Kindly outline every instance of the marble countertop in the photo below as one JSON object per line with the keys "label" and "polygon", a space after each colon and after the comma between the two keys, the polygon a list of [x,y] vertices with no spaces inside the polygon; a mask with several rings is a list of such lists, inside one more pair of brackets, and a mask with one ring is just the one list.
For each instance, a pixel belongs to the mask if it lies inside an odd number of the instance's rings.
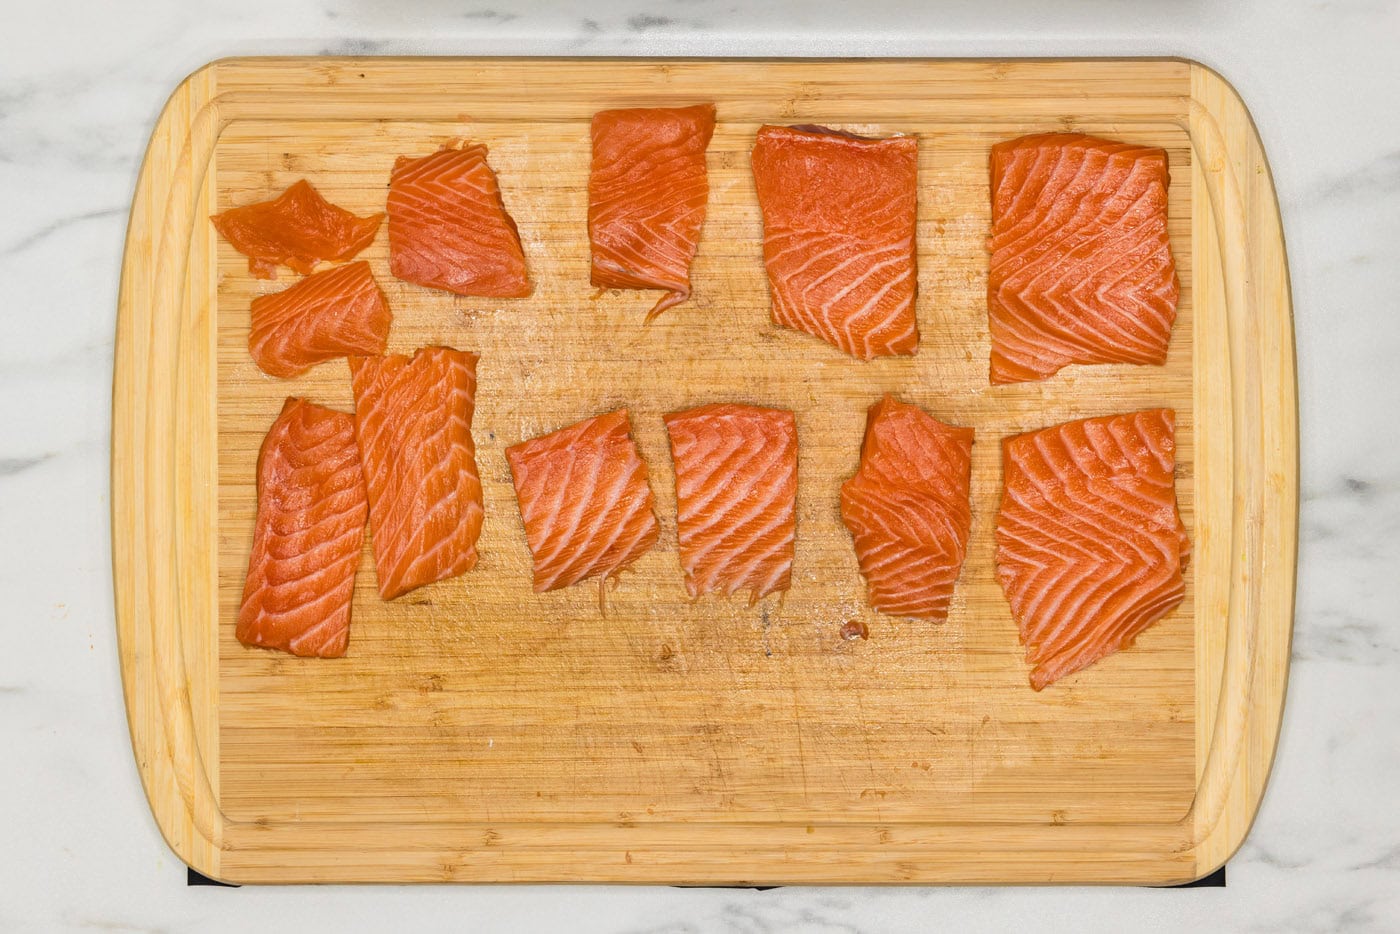
{"label": "marble countertop", "polygon": [[[566,2],[295,0],[94,2],[49,0],[0,12],[0,262],[6,339],[0,346],[0,596],[8,645],[0,655],[0,732],[11,751],[0,763],[0,930],[353,929],[356,921],[393,918],[406,930],[845,932],[1006,930],[1400,930],[1400,811],[1393,799],[1400,768],[1400,627],[1389,617],[1400,598],[1400,445],[1397,441],[1400,261],[1400,7],[1392,0],[1277,2],[903,2],[738,4],[735,0],[602,0],[575,10]],[[1296,314],[1303,448],[1301,551],[1293,670],[1277,765],[1258,820],[1221,889],[790,888],[766,892],[648,887],[186,888],[183,867],[157,835],[133,766],[121,698],[112,617],[108,515],[109,408],[115,299],[126,215],[146,139],[165,97],[184,75],[212,57],[263,54],[967,55],[1166,54],[1199,58],[1233,81],[1252,110],[1272,160],[1288,238]]]}

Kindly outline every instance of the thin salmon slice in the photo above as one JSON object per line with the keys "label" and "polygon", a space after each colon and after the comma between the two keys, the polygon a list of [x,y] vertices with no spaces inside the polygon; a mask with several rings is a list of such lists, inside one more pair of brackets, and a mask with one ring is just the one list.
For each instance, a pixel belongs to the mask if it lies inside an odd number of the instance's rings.
{"label": "thin salmon slice", "polygon": [[534,590],[541,592],[557,589],[594,577],[609,578],[630,565],[657,542],[659,530],[645,464],[632,437],[627,409],[604,414],[506,449],[529,546],[534,562]]}
{"label": "thin salmon slice", "polygon": [[886,396],[869,410],[858,472],[843,484],[840,498],[842,520],[852,534],[861,571],[867,581],[870,606],[886,614],[943,622],[947,618],[956,581],[964,561],[971,527],[970,489],[972,429],[944,424],[917,407]]}
{"label": "thin salmon slice", "polygon": [[771,593],[789,589],[794,552],[797,473],[797,437],[795,417],[791,411],[732,404],[712,404],[665,416],[676,476],[679,552],[687,590],[692,597],[715,592],[729,595],[748,589],[752,603]]}
{"label": "thin salmon slice", "polygon": [[296,377],[317,363],[343,356],[383,354],[393,318],[384,296],[374,279],[367,262],[359,261],[313,274],[280,292],[252,299],[249,350],[256,364],[269,375],[284,378]]}
{"label": "thin salmon slice", "polygon": [[1176,608],[1185,597],[1184,576],[1191,547],[1175,500],[1175,414],[1168,408],[1070,422],[1006,439],[1003,444],[1004,491],[995,529],[997,577],[1010,603],[1032,671],[1029,680],[1036,691],[1130,645],[1141,632]]}
{"label": "thin salmon slice", "polygon": [[410,358],[402,355],[350,357],[350,370],[356,406],[356,432],[369,500],[370,525],[380,594],[387,601],[426,584],[454,577],[474,567],[478,559],[476,546],[483,520],[483,500],[471,432],[476,384],[477,355],[445,347],[427,347]]}
{"label": "thin salmon slice", "polygon": [[683,108],[646,108],[607,110],[594,115],[591,127],[593,153],[589,182],[588,226],[591,248],[591,283],[601,288],[666,290],[647,316],[647,321],[691,297],[689,273],[705,218],[708,187],[705,154],[715,128],[716,107],[709,103]]}
{"label": "thin salmon slice", "polygon": [[361,554],[367,509],[366,494],[356,442],[353,416],[289,397],[261,445],[257,468],[257,513],[253,543],[235,635],[242,644],[286,651],[297,656],[340,657],[347,650],[355,575]]}
{"label": "thin salmon slice", "polygon": [[1168,235],[1168,162],[1165,150],[1076,134],[1053,133],[1030,136],[996,144],[991,151],[992,225],[988,289],[991,344],[991,383],[1000,384],[1045,379],[1069,364],[1165,364],[1180,291]]}
{"label": "thin salmon slice", "polygon": [[398,279],[467,296],[526,297],[533,292],[516,223],[506,209],[496,175],[488,163],[485,144],[465,144],[458,148],[448,147],[421,158],[398,157],[393,168],[387,201],[391,271]]}
{"label": "thin salmon slice", "polygon": [[763,252],[772,296],[771,314],[775,324],[809,333],[860,359],[916,353],[918,342],[915,302],[917,287],[915,240],[918,143],[914,137],[872,139],[819,127],[761,127],[751,159],[764,228]]}
{"label": "thin salmon slice", "polygon": [[372,242],[384,217],[383,213],[360,217],[327,201],[306,180],[299,180],[275,199],[231,209],[210,218],[219,233],[248,258],[250,272],[255,278],[275,279],[278,264],[285,265],[304,275],[311,273],[320,260],[341,261],[354,257]]}

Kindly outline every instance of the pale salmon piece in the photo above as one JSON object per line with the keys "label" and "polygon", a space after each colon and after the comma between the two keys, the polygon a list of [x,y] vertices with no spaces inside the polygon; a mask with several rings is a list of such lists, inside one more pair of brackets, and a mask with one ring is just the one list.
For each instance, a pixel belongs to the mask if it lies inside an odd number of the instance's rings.
{"label": "pale salmon piece", "polygon": [[383,213],[359,217],[326,201],[306,180],[300,180],[275,199],[231,209],[210,218],[217,230],[237,249],[249,258],[249,272],[256,278],[275,279],[277,264],[285,265],[302,274],[309,274],[321,260],[341,261],[352,258],[372,242],[384,217]]}
{"label": "pale salmon piece", "polygon": [[235,635],[242,644],[282,650],[298,656],[339,657],[347,650],[355,574],[360,560],[367,510],[367,502],[352,416],[290,397],[261,445],[257,469],[257,514],[252,548]]}
{"label": "pale salmon piece", "polygon": [[534,561],[534,590],[541,592],[558,589],[596,576],[606,580],[629,566],[658,540],[659,529],[645,465],[631,436],[626,408],[589,419],[506,449],[527,538]]}
{"label": "pale salmon piece", "polygon": [[666,290],[645,318],[648,322],[664,311],[687,300],[691,294],[689,272],[705,217],[708,188],[705,154],[715,128],[716,107],[709,103],[681,108],[645,108],[606,110],[594,115],[591,126],[592,162],[589,180],[588,226],[591,248],[591,284],[604,288]]}
{"label": "pale salmon piece", "polygon": [[842,520],[852,534],[861,571],[867,581],[870,606],[886,614],[943,622],[947,618],[954,588],[964,561],[971,524],[970,488],[973,429],[947,425],[915,406],[900,402],[888,395],[870,408],[858,472],[843,484],[840,499]]}
{"label": "pale salmon piece", "polygon": [[914,137],[870,139],[819,127],[762,126],[752,153],[752,165],[764,226],[764,257],[770,285],[772,319],[777,324],[809,333],[860,359],[916,353],[918,342],[916,314],[917,270],[915,242],[918,143]]}
{"label": "pale salmon piece", "polygon": [[680,560],[690,596],[716,592],[729,595],[748,589],[752,603],[773,592],[789,589],[794,555],[797,472],[797,437],[795,417],[790,411],[731,404],[712,404],[665,416],[675,469]]}
{"label": "pale salmon piece", "polygon": [[386,348],[393,315],[365,260],[314,273],[284,291],[252,299],[249,350],[258,367],[270,375],[283,378],[296,377],[317,363],[343,356],[382,354]]}
{"label": "pale salmon piece", "polygon": [[487,162],[487,146],[472,143],[458,148],[447,147],[421,158],[398,157],[392,172],[387,203],[391,271],[398,279],[467,296],[525,297],[533,293],[516,224],[506,209],[496,175]]}
{"label": "pale salmon piece", "polygon": [[429,583],[457,576],[477,565],[476,544],[483,521],[483,500],[471,431],[476,385],[476,355],[446,347],[427,347],[410,357],[399,355],[349,358],[356,409],[356,432],[369,500],[370,523],[380,596],[389,600]]}
{"label": "pale salmon piece", "polygon": [[992,226],[988,288],[991,343],[991,383],[1000,384],[1045,379],[1069,364],[1164,364],[1180,292],[1168,235],[1168,161],[1164,150],[1076,134],[1050,133],[995,144],[991,154]]}
{"label": "pale salmon piece", "polygon": [[1174,486],[1175,450],[1173,410],[1160,409],[1070,422],[1010,438],[1003,442],[1004,491],[995,529],[997,577],[1011,605],[1032,670],[1030,682],[1035,691],[1132,644],[1137,635],[1180,605],[1185,595],[1184,573],[1191,547],[1176,505]]}

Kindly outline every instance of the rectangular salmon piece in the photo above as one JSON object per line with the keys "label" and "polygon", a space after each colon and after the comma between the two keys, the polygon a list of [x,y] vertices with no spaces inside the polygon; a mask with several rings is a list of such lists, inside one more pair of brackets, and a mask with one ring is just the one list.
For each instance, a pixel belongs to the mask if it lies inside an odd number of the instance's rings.
{"label": "rectangular salmon piece", "polygon": [[918,141],[912,136],[871,139],[822,127],[763,126],[759,131],[752,155],[752,166],[764,227],[763,253],[770,286],[772,319],[776,324],[809,333],[862,360],[915,353],[919,342],[915,304],[917,290],[916,229]]}
{"label": "rectangular salmon piece", "polygon": [[1175,414],[1168,408],[1068,422],[1003,441],[1004,491],[995,526],[996,575],[1010,603],[1032,669],[1031,684],[1036,691],[1132,644],[1139,634],[1176,608],[1185,597],[1184,573],[1191,547],[1175,499]]}
{"label": "rectangular salmon piece", "polygon": [[1081,134],[1050,133],[996,143],[991,152],[992,224],[988,291],[992,384],[1002,384],[1044,379],[1071,364],[1165,364],[1180,291],[1168,235],[1168,160],[1163,149],[1107,140]]}
{"label": "rectangular salmon piece", "polygon": [[367,262],[359,261],[317,272],[281,292],[255,297],[251,304],[250,353],[260,370],[279,378],[293,378],[318,363],[344,356],[382,354],[386,348],[393,316]]}
{"label": "rectangular salmon piece", "polygon": [[299,656],[336,657],[344,655],[348,644],[354,581],[362,549],[367,503],[352,416],[290,397],[261,445],[257,469],[257,514],[252,548],[235,635],[245,645],[277,649]]}
{"label": "rectangular salmon piece", "polygon": [[626,408],[598,416],[505,449],[534,565],[534,589],[539,592],[557,589],[594,577],[609,578],[627,567],[658,541],[659,529],[645,465],[632,437]]}
{"label": "rectangular salmon piece", "polygon": [[956,581],[964,561],[971,528],[970,484],[973,429],[947,425],[917,407],[887,396],[870,408],[858,472],[841,486],[840,507],[843,521],[852,534],[861,571],[867,582],[870,606],[884,613],[939,622],[947,619]]}
{"label": "rectangular salmon piece", "polygon": [[604,288],[666,290],[648,314],[647,321],[691,297],[690,266],[697,250],[708,198],[708,182],[705,155],[715,127],[716,107],[710,103],[681,108],[642,108],[607,110],[595,114],[591,122],[592,160],[589,181],[588,225],[591,251],[591,284]]}
{"label": "rectangular salmon piece", "polygon": [[412,356],[350,357],[351,380],[356,404],[356,432],[369,500],[370,525],[380,594],[387,601],[427,584],[456,576],[477,565],[476,544],[483,522],[483,500],[471,432],[476,386],[476,355],[446,347],[427,347]]}
{"label": "rectangular salmon piece", "polygon": [[752,603],[769,594],[789,589],[794,555],[797,475],[797,434],[795,417],[791,411],[732,404],[711,404],[665,416],[675,469],[680,559],[689,595],[750,591]]}

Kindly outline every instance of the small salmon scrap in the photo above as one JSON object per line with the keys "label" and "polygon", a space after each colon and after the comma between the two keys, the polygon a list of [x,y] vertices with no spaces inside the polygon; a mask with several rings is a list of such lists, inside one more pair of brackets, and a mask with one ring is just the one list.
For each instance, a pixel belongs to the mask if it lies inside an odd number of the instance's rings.
{"label": "small salmon scrap", "polygon": [[298,656],[339,657],[348,647],[354,581],[361,554],[367,509],[367,500],[351,416],[290,397],[261,445],[257,469],[257,513],[253,543],[235,635],[244,645],[278,649]]}
{"label": "small salmon scrap", "polygon": [[343,356],[382,354],[385,350],[393,316],[367,262],[359,261],[313,273],[284,291],[252,299],[249,351],[260,369],[272,376],[284,378],[296,377],[317,363]]}
{"label": "small salmon scrap", "polygon": [[274,200],[233,208],[210,218],[219,233],[248,258],[250,273],[256,278],[275,279],[277,264],[286,265],[302,275],[311,273],[319,261],[341,261],[351,259],[372,242],[384,217],[383,213],[359,217],[327,201],[305,180],[299,180]]}

